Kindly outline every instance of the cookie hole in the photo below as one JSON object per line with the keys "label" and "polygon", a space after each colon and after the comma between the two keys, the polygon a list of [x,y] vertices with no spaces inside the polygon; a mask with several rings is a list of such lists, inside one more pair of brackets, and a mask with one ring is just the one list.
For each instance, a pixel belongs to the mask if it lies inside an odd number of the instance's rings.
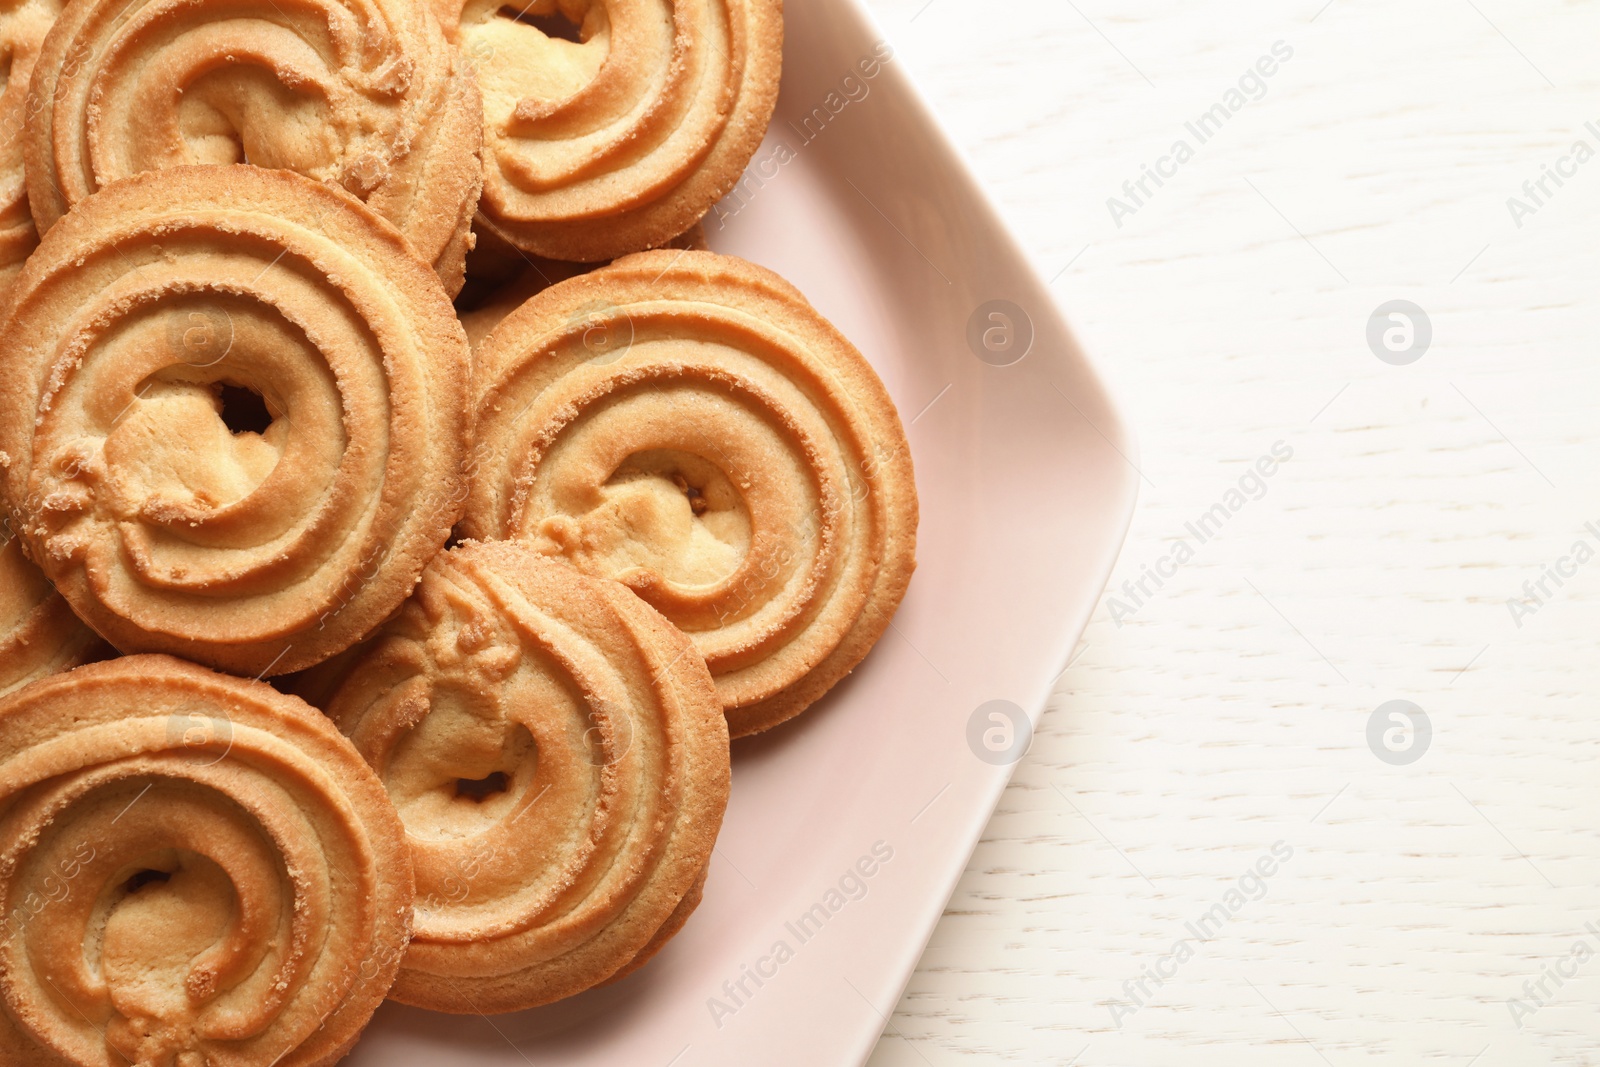
{"label": "cookie hole", "polygon": [[704,514],[709,508],[709,502],[700,488],[691,484],[680,474],[674,474],[672,480],[679,490],[683,492],[689,503],[692,514],[698,517]]}
{"label": "cookie hole", "polygon": [[124,884],[123,889],[125,893],[132,895],[153,884],[166,884],[172,877],[172,873],[151,868],[134,873]]}
{"label": "cookie hole", "polygon": [[580,26],[558,10],[548,14],[535,13],[529,10],[538,0],[533,0],[524,8],[511,3],[501,7],[498,12],[500,17],[531,26],[552,40],[562,40],[574,43],[583,43],[585,39]]}
{"label": "cookie hole", "polygon": [[225,426],[235,435],[246,433],[263,434],[274,420],[262,396],[248,388],[223,383],[216,392],[221,406],[220,416]]}
{"label": "cookie hole", "polygon": [[492,796],[504,793],[509,789],[510,781],[509,777],[504,771],[496,771],[481,779],[458,779],[456,785],[456,798],[467,799],[480,803]]}

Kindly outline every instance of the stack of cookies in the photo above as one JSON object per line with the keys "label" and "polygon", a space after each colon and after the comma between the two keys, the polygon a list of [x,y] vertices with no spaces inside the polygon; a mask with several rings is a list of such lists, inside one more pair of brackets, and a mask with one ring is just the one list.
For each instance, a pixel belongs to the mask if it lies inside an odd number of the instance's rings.
{"label": "stack of cookies", "polygon": [[21,0],[0,15],[9,61],[0,126],[0,486],[6,522],[0,556],[0,1063],[39,1065],[325,1065],[346,1055],[383,999],[461,1014],[525,1010],[619,979],[647,962],[692,917],[730,792],[729,741],[798,716],[865,658],[898,607],[913,568],[918,504],[898,413],[866,359],[779,276],[706,248],[696,222],[737,180],[761,140],[778,92],[781,0],[533,0],[523,9],[475,0]]}

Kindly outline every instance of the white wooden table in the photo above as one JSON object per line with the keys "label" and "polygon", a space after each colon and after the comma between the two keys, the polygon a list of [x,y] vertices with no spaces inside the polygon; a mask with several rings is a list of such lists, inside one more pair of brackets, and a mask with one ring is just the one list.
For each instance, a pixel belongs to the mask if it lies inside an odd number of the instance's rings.
{"label": "white wooden table", "polygon": [[[1102,604],[876,1052],[873,1067],[985,1063],[1113,1065],[1600,1064],[1600,667],[1600,408],[1600,155],[1600,4],[1589,0],[1240,0],[1199,2],[871,0],[886,33],[1011,219],[1125,407],[1141,441],[1142,499],[1112,590],[1158,569],[1142,594]],[[1381,361],[1367,343],[1368,318],[1392,299],[1419,305],[1432,325],[1431,346],[1409,366]],[[1368,744],[1368,719],[1389,700],[1411,700],[1429,719],[1433,736],[1414,763],[1385,762]],[[1395,761],[1418,752],[1420,734],[1398,732],[1376,746]],[[1186,127],[1219,103],[1228,111],[1203,143]],[[1281,41],[1271,76],[1228,94]],[[1248,472],[1275,449],[1293,452],[1258,483]],[[1144,163],[1170,174],[1133,201]],[[1203,544],[1185,525],[1214,515]],[[1165,159],[1181,137],[1193,158]]]}

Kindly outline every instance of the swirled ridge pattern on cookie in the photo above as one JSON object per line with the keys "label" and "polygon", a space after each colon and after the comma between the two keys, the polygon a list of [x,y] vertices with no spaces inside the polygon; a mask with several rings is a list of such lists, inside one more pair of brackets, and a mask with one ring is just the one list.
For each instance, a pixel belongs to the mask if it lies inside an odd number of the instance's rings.
{"label": "swirled ridge pattern on cookie", "polygon": [[6,61],[4,86],[0,88],[0,300],[39,239],[27,200],[23,150],[27,97],[30,77],[44,39],[61,7],[61,0],[14,0],[0,6],[0,54]]}
{"label": "swirled ridge pattern on cookie", "polygon": [[463,501],[469,359],[464,336],[438,281],[397,233],[351,196],[291,173],[239,166],[182,168],[138,176],[93,196],[48,233],[17,283],[9,318],[0,328],[0,461],[15,525],[38,563],[82,617],[123,651],[165,651],[243,674],[288,673],[330,657],[375,629],[404,600],[427,561],[443,544]]}
{"label": "swirled ridge pattern on cookie", "polygon": [[414,887],[403,832],[376,779],[347,742],[312,708],[261,683],[232,678],[164,656],[138,656],[89,666],[42,681],[0,704],[0,1061],[29,1067],[224,1064],[311,1067],[334,1063],[352,1045],[391,984],[406,943]]}
{"label": "swirled ridge pattern on cookie", "polygon": [[66,8],[46,39],[31,90],[26,158],[29,200],[41,234],[73,205],[105,185],[143,171],[180,165],[240,163],[285,169],[339,184],[397,226],[435,268],[451,293],[460,288],[471,220],[481,185],[481,104],[470,71],[454,53],[426,5],[404,0],[79,0]]}
{"label": "swirled ridge pattern on cookie", "polygon": [[440,20],[477,71],[484,98],[485,182],[482,211],[493,234],[527,251],[563,260],[594,261],[659,246],[690,227],[733,187],[762,139],[775,102],[781,65],[782,9],[780,0],[543,0],[506,5],[497,0],[435,0]]}
{"label": "swirled ridge pattern on cookie", "polygon": [[9,529],[0,531],[0,619],[0,698],[33,681],[86,661],[100,643],[98,637],[80,621],[41,573],[24,557],[20,540],[10,535]]}
{"label": "swirled ridge pattern on cookie", "polygon": [[777,275],[736,258],[701,252],[654,252],[637,255],[543,291],[496,327],[478,346],[479,452],[463,527],[472,537],[522,539],[587,571],[620,580],[690,635],[711,668],[735,737],[766,728],[800,712],[859,662],[888,625],[913,570],[917,509],[909,453],[897,414],[881,382],[856,349]]}
{"label": "swirled ridge pattern on cookie", "polygon": [[329,713],[376,769],[407,828],[419,880],[416,934],[392,996],[405,1003],[452,1012],[506,1011],[532,1007],[580,992],[642,962],[676,931],[694,908],[726,803],[729,781],[728,735],[711,679],[685,637],[617,583],[590,578],[519,543],[467,543],[437,557],[402,614],[386,626],[329,704]]}

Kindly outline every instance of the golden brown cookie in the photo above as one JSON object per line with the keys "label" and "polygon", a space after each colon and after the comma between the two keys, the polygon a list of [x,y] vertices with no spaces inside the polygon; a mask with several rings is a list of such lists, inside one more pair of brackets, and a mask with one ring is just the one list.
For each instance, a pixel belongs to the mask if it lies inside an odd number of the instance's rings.
{"label": "golden brown cookie", "polygon": [[0,464],[15,525],[36,561],[84,620],[124,652],[160,650],[249,676],[300,670],[339,652],[375,629],[403,602],[423,568],[445,541],[464,498],[469,356],[464,335],[437,279],[395,230],[348,194],[291,173],[239,166],[182,168],[139,175],[92,196],[49,231],[17,282],[9,315],[0,331]]}
{"label": "golden brown cookie", "polygon": [[88,661],[102,648],[98,636],[80,621],[41,573],[24,556],[20,541],[7,530],[0,530],[0,639],[0,698],[33,681]]}
{"label": "golden brown cookie", "polygon": [[800,712],[855,666],[886,629],[914,568],[917,505],[909,450],[892,401],[863,356],[780,277],[745,261],[712,253],[660,251],[637,255],[543,291],[491,332],[477,349],[479,441],[463,530],[469,537],[521,539],[590,573],[619,579],[691,636],[712,670],[735,737],[763,730]]}
{"label": "golden brown cookie", "polygon": [[726,805],[729,785],[728,735],[712,681],[689,641],[621,585],[585,576],[518,543],[468,543],[438,556],[401,615],[391,622],[330,703],[329,713],[376,769],[407,828],[419,879],[416,933],[391,997],[416,1006],[461,1013],[519,1010],[579,993],[644,960],[681,926],[695,904]]}
{"label": "golden brown cookie", "polygon": [[247,163],[290,170],[344,186],[403,232],[453,293],[461,287],[471,221],[481,186],[482,104],[469,68],[444,38],[426,4],[405,0],[322,0],[307,4],[235,3],[230,0],[80,0],[68,6],[45,41],[32,85],[26,155],[29,200],[40,232],[46,232],[68,209],[101,187],[145,170],[191,164]]}
{"label": "golden brown cookie", "polygon": [[495,0],[434,0],[442,24],[475,68],[483,91],[485,183],[478,228],[484,241],[499,240],[548,258],[592,262],[663,245],[696,222],[735,185],[764,135],[777,96],[783,37],[781,0],[538,0],[506,7]]}
{"label": "golden brown cookie", "polygon": [[702,868],[694,883],[679,902],[678,906],[647,943],[630,961],[600,984],[604,986],[618,982],[635,972],[652,959],[674,937],[680,932],[702,901],[706,881],[709,874],[709,859],[706,867]]}
{"label": "golden brown cookie", "polygon": [[0,1062],[21,1067],[188,1067],[209,1063],[316,1067],[336,1062],[351,1047],[392,984],[408,939],[414,884],[404,832],[379,782],[345,739],[317,711],[260,683],[225,676],[166,656],[137,656],[84,667],[41,681],[0,703]]}
{"label": "golden brown cookie", "polygon": [[43,40],[61,8],[61,0],[9,0],[0,6],[0,55],[5,58],[4,83],[0,90],[0,303],[28,254],[37,245],[38,237],[27,200],[23,161],[23,140],[29,80]]}

